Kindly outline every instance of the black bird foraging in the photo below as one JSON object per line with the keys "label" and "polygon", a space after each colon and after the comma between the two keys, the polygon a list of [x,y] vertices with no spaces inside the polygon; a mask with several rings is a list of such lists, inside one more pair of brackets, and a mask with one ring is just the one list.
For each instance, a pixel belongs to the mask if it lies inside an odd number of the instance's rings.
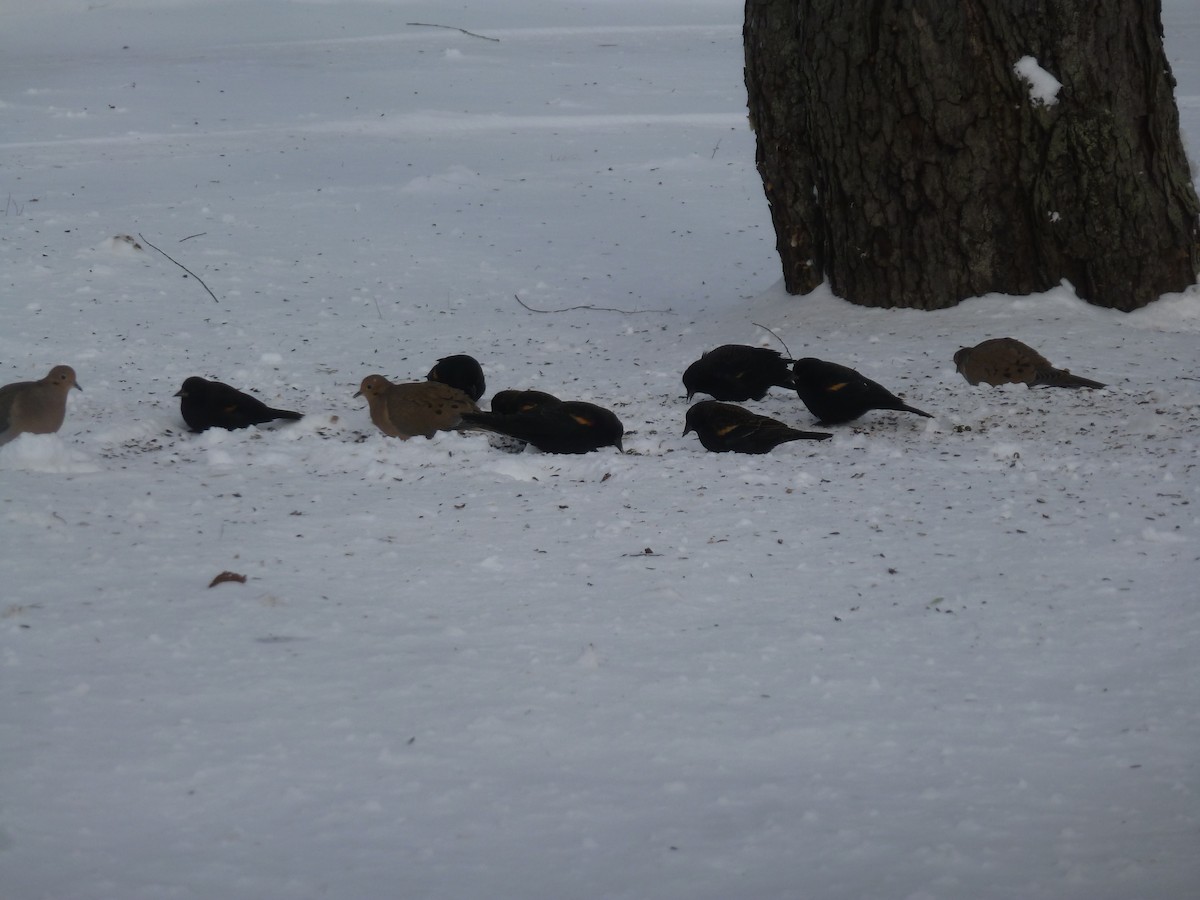
{"label": "black bird foraging", "polygon": [[552,394],[535,390],[517,390],[509,389],[497,392],[493,397],[490,405],[491,411],[495,413],[510,414],[527,411],[543,406],[563,402]]}
{"label": "black bird foraging", "polygon": [[773,385],[794,390],[795,384],[789,367],[790,361],[774,349],[744,345],[728,344],[709,350],[687,368],[682,377],[689,401],[697,393],[705,393],[720,401],[761,400]]}
{"label": "black bird foraging", "polygon": [[186,378],[181,388],[174,396],[181,398],[181,413],[184,420],[193,432],[202,432],[212,427],[234,430],[266,423],[277,419],[296,420],[302,418],[302,414],[296,412],[271,408],[256,398],[221,382],[208,380],[197,376]]}
{"label": "black bird foraging", "polygon": [[486,385],[484,374],[478,361],[469,355],[459,354],[440,358],[427,375],[427,380],[439,382],[456,388],[464,393],[474,401],[478,401],[485,391]]}
{"label": "black bird foraging", "polygon": [[684,435],[694,432],[707,451],[714,452],[735,452],[749,454],[765,454],[783,443],[800,440],[826,440],[832,437],[830,433],[801,431],[772,418],[757,414],[736,405],[717,401],[708,400],[699,402],[690,407],[686,414]]}
{"label": "black bird foraging", "polygon": [[902,411],[933,419],[931,414],[909,405],[876,382],[848,367],[812,358],[805,358],[794,362],[793,369],[797,393],[810,412],[818,418],[817,425],[831,425],[849,422],[872,410],[885,410]]}
{"label": "black bird foraging", "polygon": [[609,410],[580,400],[541,404],[518,412],[473,412],[462,415],[462,428],[488,431],[529,443],[546,453],[567,454],[587,453],[607,446],[614,446],[622,452],[623,427],[617,416]]}
{"label": "black bird foraging", "polygon": [[[506,415],[525,412],[548,405],[561,403],[560,398],[545,392],[529,389],[522,390],[514,389],[506,389],[498,392],[492,397],[490,405],[491,412]],[[525,441],[493,432],[489,434],[489,444],[494,448],[510,453],[519,453],[524,451],[527,445]]]}

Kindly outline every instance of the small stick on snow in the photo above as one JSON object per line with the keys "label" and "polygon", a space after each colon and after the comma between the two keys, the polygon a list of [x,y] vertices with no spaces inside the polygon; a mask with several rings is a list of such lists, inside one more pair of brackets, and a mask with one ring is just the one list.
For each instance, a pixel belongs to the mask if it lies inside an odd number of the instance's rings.
{"label": "small stick on snow", "polygon": [[779,343],[783,346],[788,357],[792,356],[791,352],[787,345],[783,340],[781,336],[772,329],[758,323],[752,322],[754,326],[761,328],[769,333],[779,341]]}
{"label": "small stick on snow", "polygon": [[138,236],[144,243],[152,248],[197,280],[214,301],[219,305],[219,301],[217,297],[202,279],[189,269],[183,265],[149,241],[139,231]]}
{"label": "small stick on snow", "polygon": [[414,27],[426,27],[439,28],[458,31],[465,35],[485,40],[496,42],[500,42],[500,38],[491,37],[475,33],[459,27],[432,23],[410,22],[406,25]]}
{"label": "small stick on snow", "polygon": [[671,313],[671,308],[661,309],[652,309],[630,310],[590,305],[581,305],[557,309],[537,309],[526,304],[518,295],[514,294],[514,297],[523,308],[535,313],[550,314],[581,310],[614,312],[628,315],[650,313]]}

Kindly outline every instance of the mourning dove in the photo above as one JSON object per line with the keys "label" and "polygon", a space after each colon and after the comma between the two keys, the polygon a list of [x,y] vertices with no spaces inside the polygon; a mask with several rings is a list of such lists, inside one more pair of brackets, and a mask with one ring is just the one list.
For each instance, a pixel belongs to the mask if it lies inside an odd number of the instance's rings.
{"label": "mourning dove", "polygon": [[792,361],[782,357],[778,351],[762,347],[729,344],[721,346],[706,352],[686,369],[682,377],[689,401],[695,393],[705,393],[720,401],[762,400],[772,385],[793,389],[795,385],[789,366]]}
{"label": "mourning dove", "polygon": [[368,402],[372,421],[386,435],[405,439],[418,435],[430,438],[438,431],[457,429],[465,413],[479,411],[474,401],[459,389],[434,381],[393,384],[382,375],[374,374],[365,378],[354,396],[365,396]]}
{"label": "mourning dove", "polygon": [[566,454],[581,454],[612,445],[622,451],[623,426],[616,415],[603,407],[580,401],[562,401],[554,403],[546,403],[511,413],[489,412],[474,412],[463,415],[463,427],[488,431],[524,441],[547,453]]}
{"label": "mourning dove", "polygon": [[266,423],[277,419],[294,420],[302,418],[302,413],[270,408],[256,398],[221,382],[208,380],[197,376],[186,378],[181,388],[174,396],[181,398],[180,404],[182,417],[193,432],[202,432],[212,427],[233,430]]}
{"label": "mourning dove", "polygon": [[54,367],[45,377],[38,381],[12,383],[0,388],[0,445],[4,445],[23,433],[45,434],[57,432],[64,421],[68,393],[71,388],[82,389],[77,382],[75,372],[70,366],[60,365]]}
{"label": "mourning dove", "polygon": [[1031,387],[1045,386],[1075,388],[1104,388],[1104,384],[1072,374],[1067,370],[1054,367],[1046,358],[1027,345],[1011,337],[1003,337],[984,341],[973,347],[963,347],[952,356],[957,369],[972,386],[981,383],[993,385],[1023,383]]}
{"label": "mourning dove", "polygon": [[706,399],[695,404],[687,410],[684,435],[695,432],[706,450],[713,452],[734,452],[750,454],[764,454],[783,443],[799,440],[826,440],[832,437],[830,433],[801,431],[772,418],[757,414],[736,405]]}
{"label": "mourning dove", "polygon": [[888,410],[901,411],[932,418],[930,414],[907,404],[879,384],[851,368],[813,358],[806,358],[794,362],[793,372],[799,397],[818,420],[818,425],[831,425],[849,422],[872,410]]}
{"label": "mourning dove", "polygon": [[443,383],[460,390],[474,401],[478,401],[485,392],[486,386],[484,374],[478,361],[468,355],[460,354],[441,358],[426,376],[428,380]]}

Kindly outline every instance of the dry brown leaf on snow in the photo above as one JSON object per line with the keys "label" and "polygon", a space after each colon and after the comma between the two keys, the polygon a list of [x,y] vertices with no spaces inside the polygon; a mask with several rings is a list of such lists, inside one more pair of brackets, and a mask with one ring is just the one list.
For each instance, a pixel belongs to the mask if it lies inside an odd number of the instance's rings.
{"label": "dry brown leaf on snow", "polygon": [[209,586],[210,589],[222,583],[230,582],[245,583],[247,580],[247,576],[230,571],[223,571],[213,579]]}

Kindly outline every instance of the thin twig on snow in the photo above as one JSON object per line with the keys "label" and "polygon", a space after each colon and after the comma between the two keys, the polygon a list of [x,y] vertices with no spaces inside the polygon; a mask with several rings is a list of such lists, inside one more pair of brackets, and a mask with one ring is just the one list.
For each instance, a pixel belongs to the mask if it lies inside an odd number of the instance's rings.
{"label": "thin twig on snow", "polygon": [[580,305],[557,309],[537,309],[526,304],[517,294],[513,296],[522,307],[532,312],[542,314],[553,314],[581,310],[614,312],[629,315],[651,313],[666,313],[671,312],[671,308],[661,309],[646,309],[630,310],[590,305]]}
{"label": "thin twig on snow", "polygon": [[465,35],[489,41],[500,42],[499,38],[481,35],[456,26],[451,26],[433,23],[410,22],[405,24],[414,27],[430,27],[458,31]]}
{"label": "thin twig on snow", "polygon": [[197,280],[214,301],[219,304],[218,298],[201,278],[189,269],[149,241],[139,232],[138,237],[146,244]]}
{"label": "thin twig on snow", "polygon": [[784,348],[789,358],[792,356],[791,352],[786,343],[779,334],[772,329],[764,325],[754,322],[750,323],[762,329],[774,336]]}

